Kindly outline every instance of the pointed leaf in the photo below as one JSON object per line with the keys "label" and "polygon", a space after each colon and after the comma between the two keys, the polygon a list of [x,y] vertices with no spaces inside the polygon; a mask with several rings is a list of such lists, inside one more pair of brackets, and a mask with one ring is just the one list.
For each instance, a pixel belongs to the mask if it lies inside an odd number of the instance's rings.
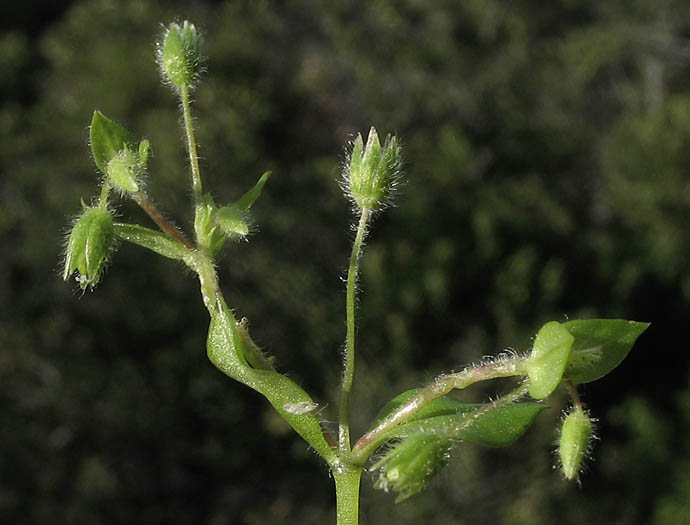
{"label": "pointed leaf", "polygon": [[104,116],[100,111],[95,111],[92,120],[90,128],[90,142],[94,160],[99,169],[105,174],[108,162],[120,151],[127,146],[131,146],[133,142],[132,138],[128,132],[118,124]]}
{"label": "pointed leaf", "polygon": [[530,395],[535,399],[543,399],[552,393],[561,381],[563,376],[574,339],[568,330],[555,320],[544,325],[537,334],[530,357],[526,365],[526,369],[530,382]]}
{"label": "pointed leaf", "polygon": [[[507,446],[523,434],[530,426],[540,411],[547,407],[543,403],[529,402],[496,407],[477,417],[478,411],[485,411],[488,405],[463,403],[449,396],[445,396],[432,401],[413,414],[408,422],[396,428],[388,437],[402,437],[418,432],[437,432],[452,439],[460,439],[485,446],[496,447]],[[370,427],[370,431],[382,420],[405,404],[421,391],[421,389],[413,389],[400,394],[387,403],[381,410]]]}
{"label": "pointed leaf", "polygon": [[526,432],[536,417],[547,406],[541,403],[531,402],[509,404],[493,408],[489,405],[475,404],[465,404],[454,400],[456,405],[454,414],[442,415],[421,419],[402,425],[396,429],[393,435],[397,437],[402,437],[416,433],[428,433],[448,438],[462,440],[489,447],[503,447],[511,444]]}
{"label": "pointed leaf", "polygon": [[[465,405],[453,398],[448,396],[444,396],[436,399],[428,403],[412,415],[408,421],[411,422],[417,420],[442,415],[454,414]],[[381,421],[404,405],[420,392],[423,390],[418,388],[403,392],[392,399],[381,409],[368,429],[371,430],[377,426]]]}
{"label": "pointed leaf", "polygon": [[171,238],[164,234],[159,232],[139,225],[131,224],[116,223],[114,226],[114,232],[118,237],[151,250],[159,254],[172,259],[183,260],[185,256],[189,254],[189,250],[179,241]]}
{"label": "pointed leaf", "polygon": [[574,338],[574,342],[566,371],[568,378],[577,384],[591,382],[604,376],[619,365],[629,352],[636,340],[648,328],[649,323],[630,321],[619,319],[594,319],[590,320],[576,320],[562,323]]}
{"label": "pointed leaf", "polygon": [[335,453],[325,439],[316,409],[317,405],[306,391],[305,391],[290,378],[273,370],[259,369],[250,367],[247,359],[248,349],[244,346],[248,343],[243,337],[231,312],[222,297],[218,297],[217,310],[212,317],[207,342],[207,354],[212,363],[225,374],[264,395],[271,404],[287,422],[294,429],[330,464],[335,463]]}
{"label": "pointed leaf", "polygon": [[271,175],[271,172],[265,172],[261,177],[255,186],[242,196],[235,204],[239,208],[243,210],[248,210],[253,204],[261,194],[263,187]]}

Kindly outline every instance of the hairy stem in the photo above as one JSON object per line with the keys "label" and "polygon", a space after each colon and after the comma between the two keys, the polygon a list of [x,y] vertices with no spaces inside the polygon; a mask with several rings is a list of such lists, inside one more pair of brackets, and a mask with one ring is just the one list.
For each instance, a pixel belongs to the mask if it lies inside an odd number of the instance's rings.
{"label": "hairy stem", "polygon": [[111,188],[109,178],[106,177],[102,185],[101,190],[99,201],[99,207],[104,208],[108,207],[107,206],[109,193]]}
{"label": "hairy stem", "polygon": [[385,418],[373,429],[362,436],[353,448],[350,460],[356,465],[363,465],[374,451],[387,439],[391,430],[410,419],[411,416],[428,403],[449,393],[455,389],[463,389],[475,383],[496,378],[518,376],[525,374],[526,357],[518,357],[474,367],[469,367],[458,373],[443,375],[425,388],[409,401]]}
{"label": "hairy stem", "polygon": [[340,471],[333,471],[336,490],[336,507],[337,525],[357,525],[359,516],[359,493],[362,470],[361,468],[348,467]]}
{"label": "hairy stem", "polygon": [[184,244],[189,250],[195,250],[195,248],[170,221],[167,220],[155,205],[148,197],[145,193],[140,191],[132,194],[131,197],[165,234],[172,238],[177,240]]}
{"label": "hairy stem", "polygon": [[370,214],[370,210],[363,208],[360,217],[349,263],[346,293],[346,325],[347,329],[345,357],[345,364],[339,408],[339,449],[343,452],[350,452],[350,446],[349,405],[354,378],[355,362],[355,310],[356,292],[359,260]]}
{"label": "hairy stem", "polygon": [[188,151],[191,170],[192,182],[192,186],[195,203],[195,207],[199,207],[201,203],[203,192],[201,176],[198,160],[197,148],[194,131],[190,105],[189,88],[185,83],[180,89],[180,96]]}

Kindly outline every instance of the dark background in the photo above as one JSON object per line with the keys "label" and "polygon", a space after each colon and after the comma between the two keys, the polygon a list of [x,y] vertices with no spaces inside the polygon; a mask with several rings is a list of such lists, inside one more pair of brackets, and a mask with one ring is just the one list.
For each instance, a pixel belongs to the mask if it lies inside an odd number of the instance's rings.
{"label": "dark background", "polygon": [[[0,50],[0,522],[21,524],[334,523],[333,488],[326,469],[255,393],[228,380],[206,360],[204,344],[208,321],[195,280],[178,264],[131,245],[121,245],[100,287],[86,294],[60,279],[62,246],[71,219],[96,192],[98,176],[86,142],[91,114],[96,108],[153,144],[148,190],[170,217],[189,231],[190,211],[187,167],[174,96],[159,80],[153,54],[162,23],[188,18],[204,30],[209,68],[194,103],[206,185],[221,203],[238,198],[266,169],[275,172],[254,210],[259,229],[250,242],[227,247],[218,269],[230,305],[250,320],[254,339],[278,358],[279,366],[323,403],[323,418],[333,421],[344,334],[344,274],[352,235],[350,210],[337,185],[346,141],[373,126],[402,137],[408,182],[393,208],[376,218],[362,264],[355,434],[360,434],[381,405],[396,393],[508,347],[528,351],[531,338],[544,321],[583,317],[616,317],[653,322],[627,360],[604,380],[583,387],[584,398],[599,421],[599,440],[580,485],[561,480],[552,451],[565,395],[557,394],[535,425],[514,447],[494,451],[460,443],[450,464],[425,493],[396,506],[391,495],[373,491],[370,474],[363,481],[362,522],[375,524],[550,523],[679,524],[690,523],[690,403],[687,331],[690,308],[690,7],[685,1],[401,1],[181,2],[93,0],[66,2],[15,2],[3,7]],[[122,219],[150,225],[141,212],[124,201],[117,209]],[[473,401],[502,390],[493,384],[464,395]]]}

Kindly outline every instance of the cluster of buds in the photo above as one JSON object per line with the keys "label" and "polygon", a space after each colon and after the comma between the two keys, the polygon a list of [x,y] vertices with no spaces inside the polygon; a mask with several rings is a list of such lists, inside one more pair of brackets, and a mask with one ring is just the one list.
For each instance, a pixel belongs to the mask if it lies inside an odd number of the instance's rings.
{"label": "cluster of buds", "polygon": [[361,134],[358,134],[354,141],[345,166],[343,188],[346,194],[359,210],[365,210],[374,211],[386,206],[389,202],[396,187],[399,183],[402,163],[401,156],[401,149],[395,136],[387,135],[382,148],[376,131],[372,126],[365,145]]}

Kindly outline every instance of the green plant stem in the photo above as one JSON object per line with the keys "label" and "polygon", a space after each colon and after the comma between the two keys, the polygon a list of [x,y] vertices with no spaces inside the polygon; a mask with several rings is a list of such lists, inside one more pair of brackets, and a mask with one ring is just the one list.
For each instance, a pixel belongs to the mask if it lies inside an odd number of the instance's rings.
{"label": "green plant stem", "polygon": [[367,224],[371,213],[369,209],[363,207],[360,217],[349,263],[346,293],[346,326],[347,332],[346,339],[345,362],[339,408],[339,450],[344,453],[350,451],[350,440],[349,409],[351,393],[354,380],[355,360],[355,308],[358,268],[364,237],[366,236]]}
{"label": "green plant stem", "polygon": [[167,220],[155,205],[148,197],[145,193],[140,191],[132,194],[131,197],[165,234],[172,238],[177,240],[184,244],[189,250],[195,250],[195,248],[190,241],[185,238],[182,234],[171,222]]}
{"label": "green plant stem", "polygon": [[187,85],[183,85],[180,89],[180,96],[188,151],[192,178],[192,186],[195,204],[195,210],[201,205],[203,193],[201,175],[198,160],[197,148],[194,131],[189,96],[189,89]]}
{"label": "green plant stem", "polygon": [[359,499],[360,483],[362,472],[362,468],[348,467],[339,471],[333,470],[336,492],[336,509],[337,525],[357,525],[359,516]]}
{"label": "green plant stem", "polygon": [[565,382],[571,398],[576,407],[577,407],[583,412],[584,408],[582,402],[575,386],[571,380],[567,379]]}
{"label": "green plant stem", "polygon": [[110,184],[109,179],[106,177],[101,188],[101,192],[99,200],[99,207],[103,208],[107,208],[108,198],[111,187]]}
{"label": "green plant stem", "polygon": [[374,451],[389,438],[391,430],[408,420],[411,416],[428,403],[447,394],[455,389],[463,389],[475,383],[491,379],[524,375],[527,357],[516,357],[466,369],[460,372],[441,376],[409,401],[385,418],[373,429],[364,434],[354,446],[349,459],[355,465],[363,465]]}

